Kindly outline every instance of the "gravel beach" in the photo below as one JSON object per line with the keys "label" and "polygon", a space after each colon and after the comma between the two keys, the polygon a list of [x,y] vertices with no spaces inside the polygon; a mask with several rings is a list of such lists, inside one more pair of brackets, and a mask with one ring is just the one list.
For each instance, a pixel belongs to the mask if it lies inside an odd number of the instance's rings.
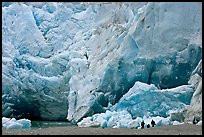
{"label": "gravel beach", "polygon": [[74,126],[55,127],[43,128],[28,130],[10,130],[2,128],[2,135],[202,135],[202,126],[195,125],[191,124],[182,124],[184,125],[166,126],[157,127],[153,127],[146,129],[135,129],[113,128],[85,128]]}

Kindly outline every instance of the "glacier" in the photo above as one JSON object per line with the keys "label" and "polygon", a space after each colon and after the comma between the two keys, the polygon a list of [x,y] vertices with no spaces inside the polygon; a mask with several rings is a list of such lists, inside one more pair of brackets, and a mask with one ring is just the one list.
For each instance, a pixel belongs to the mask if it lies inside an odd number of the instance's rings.
{"label": "glacier", "polygon": [[[167,116],[167,112],[177,107],[172,103],[176,100],[181,110],[186,105],[190,105],[189,110],[185,113],[186,121],[192,121],[194,114],[201,120],[202,120],[202,84],[195,84],[202,80],[202,71],[200,72],[202,53],[202,3],[196,2],[191,3],[187,2],[108,2],[72,2],[2,2],[2,116],[8,117],[23,118],[34,120],[66,120],[76,123],[80,121],[85,117],[92,116],[97,113],[105,113],[110,108],[114,111],[121,109],[127,111],[134,118],[147,114],[153,117],[158,116]],[[158,111],[157,103],[152,106],[156,108],[153,112],[148,111],[148,102],[138,99],[142,103],[146,104],[143,111],[138,111],[135,113],[134,109],[138,109],[134,103],[135,100],[130,100],[127,104],[133,101],[133,106],[127,107],[121,99],[131,93],[137,94],[136,99],[143,93],[132,89],[145,83],[151,85],[153,93],[143,92],[150,98],[156,95],[154,102],[158,101],[162,102],[162,99],[169,100],[163,111]],[[186,91],[181,93],[171,91],[181,90]],[[150,87],[146,84],[145,89]],[[177,117],[176,112],[173,116]]]}
{"label": "glacier", "polygon": [[192,119],[194,119],[194,118],[202,124],[202,59],[201,59],[196,67],[192,73],[189,81],[188,82],[195,87],[195,90],[192,97],[189,108],[186,113],[185,116],[185,122],[190,123],[192,123]]}
{"label": "glacier", "polygon": [[184,121],[184,117],[179,117],[175,114],[178,114],[178,111],[185,111],[189,106],[191,98],[193,94],[194,90],[193,86],[187,85],[183,85],[175,88],[159,90],[154,84],[149,85],[145,83],[135,82],[134,86],[119,100],[119,102],[112,106],[108,107],[105,113],[95,114],[90,117],[83,118],[80,122],[76,123],[80,127],[91,127],[114,128],[141,128],[141,123],[143,119],[145,123],[145,126],[150,123],[152,119],[156,122],[156,126],[182,124]]}
{"label": "glacier", "polygon": [[120,111],[125,110],[129,112],[133,118],[146,116],[147,117],[157,116],[166,117],[170,115],[171,111],[177,110],[181,110],[190,105],[190,101],[194,91],[193,87],[188,85],[183,85],[175,88],[169,89],[165,89],[161,90],[157,89],[155,85],[152,84],[150,85],[144,83],[138,82],[136,82],[132,88],[120,99],[118,103],[114,105],[110,108],[109,109],[113,111]]}

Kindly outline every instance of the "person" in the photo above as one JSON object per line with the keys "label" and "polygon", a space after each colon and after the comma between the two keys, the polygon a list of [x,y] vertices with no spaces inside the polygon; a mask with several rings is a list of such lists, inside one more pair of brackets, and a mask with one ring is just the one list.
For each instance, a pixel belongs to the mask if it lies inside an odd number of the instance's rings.
{"label": "person", "polygon": [[141,123],[141,129],[143,129],[145,124],[144,121],[144,119]]}
{"label": "person", "polygon": [[84,54],[84,55],[88,61],[88,56],[86,51]]}
{"label": "person", "polygon": [[150,128],[150,124],[147,124],[147,128]]}
{"label": "person", "polygon": [[155,124],[155,121],[152,119],[151,124],[153,128]]}
{"label": "person", "polygon": [[198,122],[198,121],[194,116],[193,120],[193,124],[197,124]]}

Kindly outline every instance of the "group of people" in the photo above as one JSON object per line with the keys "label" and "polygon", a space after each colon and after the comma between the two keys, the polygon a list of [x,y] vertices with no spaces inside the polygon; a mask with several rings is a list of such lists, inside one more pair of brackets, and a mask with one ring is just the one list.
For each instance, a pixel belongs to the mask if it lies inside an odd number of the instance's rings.
{"label": "group of people", "polygon": [[[144,121],[144,119],[141,123],[141,129],[143,129],[145,124]],[[152,118],[151,124],[153,128],[155,126],[155,122]],[[147,124],[147,128],[150,128],[150,124]]]}
{"label": "group of people", "polygon": [[[200,121],[194,117],[193,120],[193,124],[196,124]],[[156,123],[155,122],[152,118],[151,124],[153,128],[154,127]],[[143,129],[145,124],[144,121],[144,119],[141,123],[141,129]],[[150,128],[150,124],[147,124],[147,128]]]}

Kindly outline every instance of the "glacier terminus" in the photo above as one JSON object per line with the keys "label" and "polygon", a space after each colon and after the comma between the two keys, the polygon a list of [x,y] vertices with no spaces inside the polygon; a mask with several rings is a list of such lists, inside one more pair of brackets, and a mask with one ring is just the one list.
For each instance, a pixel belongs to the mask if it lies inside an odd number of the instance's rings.
{"label": "glacier terminus", "polygon": [[62,120],[71,122],[80,126],[87,126],[110,127],[116,128],[120,127],[131,128],[139,126],[140,120],[150,121],[151,118],[155,118],[157,124],[161,125],[176,124],[184,122],[191,122],[195,119],[202,123],[202,2],[2,2],[2,117],[21,119],[25,118],[31,120]]}

